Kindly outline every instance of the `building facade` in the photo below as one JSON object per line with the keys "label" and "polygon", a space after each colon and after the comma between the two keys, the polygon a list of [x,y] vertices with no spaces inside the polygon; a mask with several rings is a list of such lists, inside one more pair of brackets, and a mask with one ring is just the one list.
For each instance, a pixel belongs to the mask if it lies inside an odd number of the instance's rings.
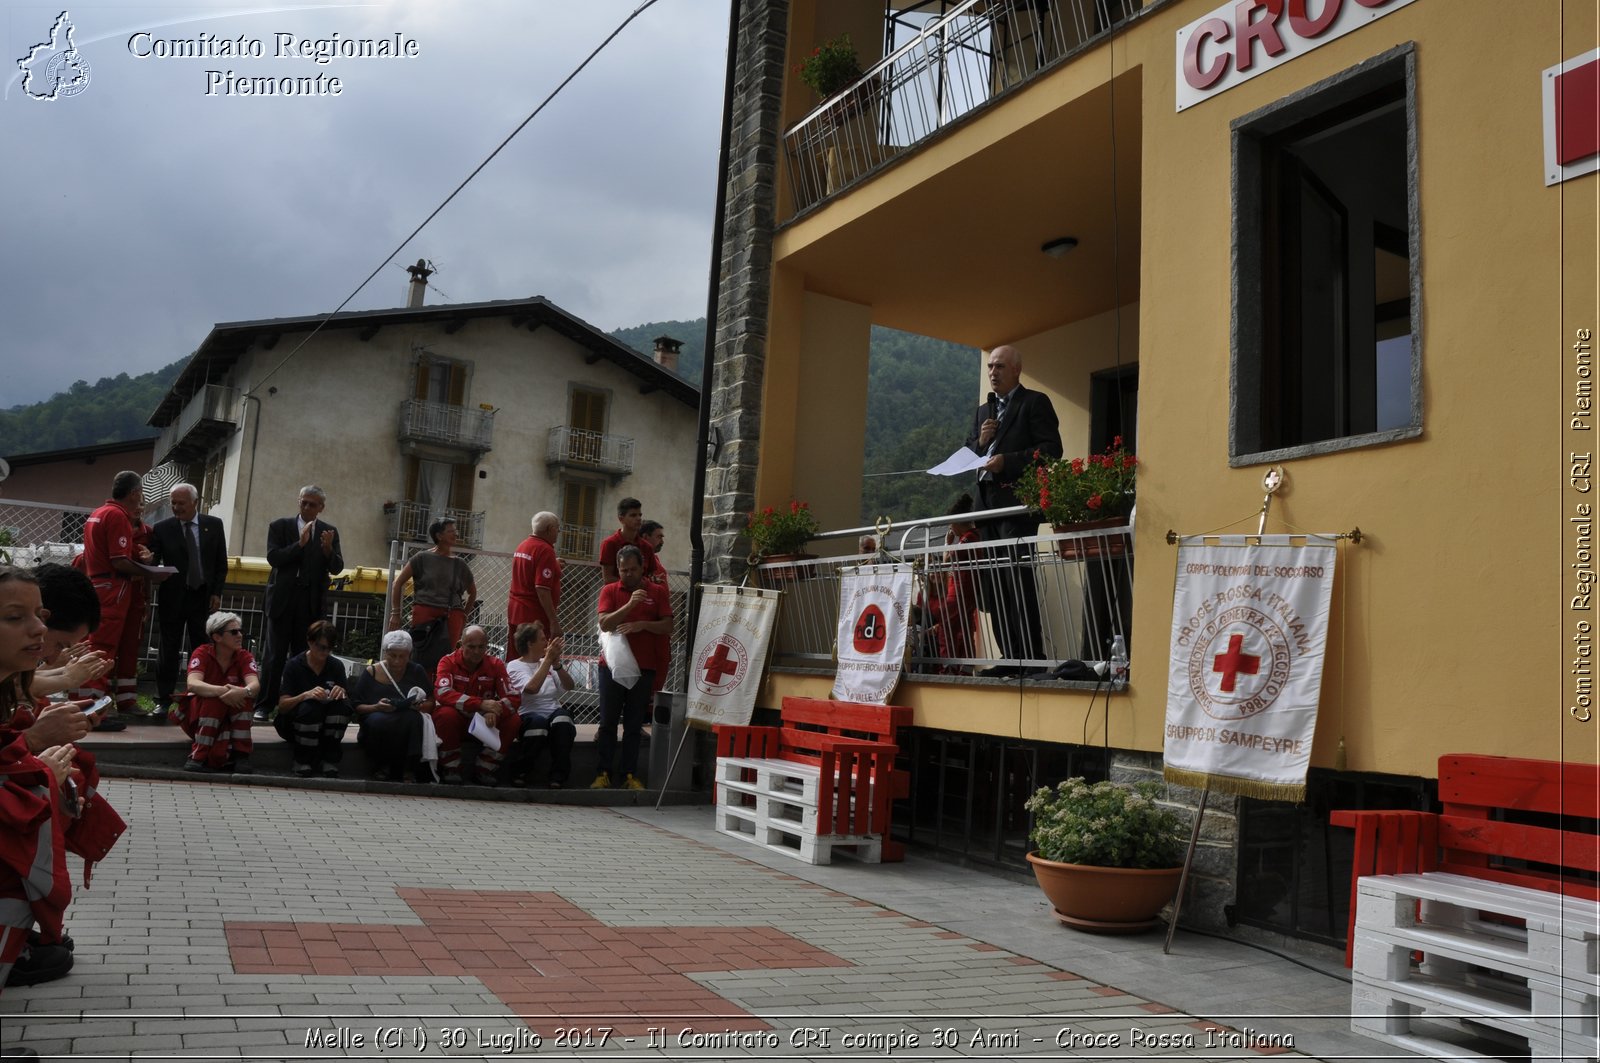
{"label": "building facade", "polygon": [[[857,524],[870,326],[879,324],[983,348],[1012,343],[1024,353],[1024,384],[1051,395],[1068,455],[1092,453],[1113,433],[1136,439],[1140,465],[1130,628],[1131,684],[1101,709],[1085,686],[907,677],[895,698],[916,710],[911,836],[971,858],[1013,865],[1026,839],[1019,794],[1086,766],[1124,778],[1159,777],[1175,563],[1165,534],[1213,531],[1255,514],[1266,468],[1287,470],[1271,530],[1364,531],[1361,545],[1343,547],[1306,804],[1213,799],[1203,840],[1193,916],[1342,939],[1346,889],[1328,808],[1427,802],[1439,755],[1456,751],[1595,760],[1600,723],[1586,718],[1590,564],[1583,517],[1592,454],[1588,343],[1596,327],[1596,16],[1592,6],[1533,0],[1510,11],[1495,0],[1326,0],[1300,5],[1202,0],[878,3],[873,0],[742,0],[711,418],[725,443],[707,478],[707,541],[719,575],[738,576],[746,546],[736,536],[748,509],[806,498],[828,528]],[[793,71],[817,46],[847,33],[861,55],[862,79],[822,101]],[[763,696],[827,695],[826,676],[779,669]],[[949,425],[952,450],[971,425]],[[986,390],[974,364],[974,407]]]}

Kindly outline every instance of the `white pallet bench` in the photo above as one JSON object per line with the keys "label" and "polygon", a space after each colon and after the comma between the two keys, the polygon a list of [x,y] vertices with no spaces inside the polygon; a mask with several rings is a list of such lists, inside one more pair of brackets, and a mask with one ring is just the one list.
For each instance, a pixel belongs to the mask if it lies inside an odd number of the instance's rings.
{"label": "white pallet bench", "polygon": [[[1476,1023],[1526,1041],[1529,1053],[1540,1059],[1594,1060],[1600,1051],[1600,903],[1467,876],[1434,872],[1360,878],[1353,959],[1352,1028],[1412,1050],[1425,1045],[1436,1054],[1446,1045],[1412,1034],[1411,1019],[1419,1016]],[[1480,917],[1480,911],[1525,920],[1525,927],[1515,927]],[[1423,953],[1421,965],[1412,965],[1412,952]]]}
{"label": "white pallet bench", "polygon": [[[820,767],[780,759],[724,758],[717,760],[716,830],[811,864],[828,864],[836,852],[874,863],[882,860],[882,840],[880,834],[846,835],[818,832]],[[747,771],[756,775],[752,782],[742,778]]]}

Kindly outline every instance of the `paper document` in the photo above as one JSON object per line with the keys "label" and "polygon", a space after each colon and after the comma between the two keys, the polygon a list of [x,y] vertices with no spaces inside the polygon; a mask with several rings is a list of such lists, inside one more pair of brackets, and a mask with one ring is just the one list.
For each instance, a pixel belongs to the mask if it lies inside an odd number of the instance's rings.
{"label": "paper document", "polygon": [[988,458],[975,452],[964,445],[938,465],[928,470],[928,474],[944,476],[955,476],[981,468],[987,462]]}

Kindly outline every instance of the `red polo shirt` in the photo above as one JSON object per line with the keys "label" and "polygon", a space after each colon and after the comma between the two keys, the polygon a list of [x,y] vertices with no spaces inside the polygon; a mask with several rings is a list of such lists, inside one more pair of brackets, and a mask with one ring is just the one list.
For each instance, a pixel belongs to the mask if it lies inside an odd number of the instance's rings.
{"label": "red polo shirt", "polygon": [[517,549],[514,555],[511,584],[508,606],[508,619],[513,637],[517,624],[540,621],[548,635],[552,628],[551,617],[546,616],[536,590],[542,586],[550,593],[553,604],[559,607],[561,592],[561,568],[553,547],[546,540],[531,534]]}
{"label": "red polo shirt", "polygon": [[136,532],[127,510],[118,502],[108,499],[85,520],[83,563],[85,572],[93,578],[100,578],[111,575],[121,578],[127,578],[113,567],[112,560],[118,558],[131,560],[134,556]]}
{"label": "red polo shirt", "polygon": [[[667,587],[644,580],[639,586],[651,597],[627,615],[623,622],[652,621],[673,616]],[[662,639],[655,634],[641,631],[627,634],[628,642],[641,669],[654,669],[658,672],[670,662],[661,650]],[[597,613],[602,615],[614,612],[628,602],[632,594],[620,581],[604,585],[598,597]]]}
{"label": "red polo shirt", "polygon": [[620,529],[602,541],[600,548],[599,561],[603,569],[607,565],[616,566],[616,554],[622,547],[632,545],[640,550],[642,558],[642,571],[648,578],[652,572],[655,559],[654,551],[642,535],[635,538],[631,543],[623,537]]}

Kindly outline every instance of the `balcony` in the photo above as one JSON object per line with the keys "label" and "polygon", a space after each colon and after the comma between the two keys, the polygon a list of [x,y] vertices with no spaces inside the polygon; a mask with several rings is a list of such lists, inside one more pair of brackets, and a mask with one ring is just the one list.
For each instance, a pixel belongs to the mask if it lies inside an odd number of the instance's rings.
{"label": "balcony", "polygon": [[634,466],[634,440],[630,438],[578,429],[562,425],[551,427],[548,438],[547,465],[568,467],[572,469],[607,473],[616,481],[630,474]]}
{"label": "balcony", "polygon": [[406,400],[400,405],[398,437],[407,453],[414,453],[417,445],[451,448],[471,453],[474,460],[491,449],[494,411],[420,400]]}
{"label": "balcony", "polygon": [[170,461],[189,462],[202,458],[219,442],[237,430],[239,418],[239,392],[234,388],[213,384],[202,386],[184,406],[172,423],[163,428],[157,440],[155,451],[157,465]]}
{"label": "balcony", "polygon": [[434,520],[448,518],[455,521],[461,546],[476,549],[482,549],[485,513],[447,507],[437,508],[415,501],[402,501],[384,509],[388,517],[387,536],[390,540],[418,543],[430,543],[428,527]]}
{"label": "balcony", "polygon": [[592,526],[564,523],[560,527],[559,552],[562,557],[579,559],[587,561],[595,558],[598,554],[597,541],[597,530]]}
{"label": "balcony", "polygon": [[1144,0],[1064,0],[1044,5],[1031,0],[969,0],[932,22],[870,69],[856,83],[820,105],[785,134],[784,141],[795,213],[800,213],[861,181],[866,175],[916,147],[954,121],[1033,80],[1061,60],[1102,39],[1143,6]]}

